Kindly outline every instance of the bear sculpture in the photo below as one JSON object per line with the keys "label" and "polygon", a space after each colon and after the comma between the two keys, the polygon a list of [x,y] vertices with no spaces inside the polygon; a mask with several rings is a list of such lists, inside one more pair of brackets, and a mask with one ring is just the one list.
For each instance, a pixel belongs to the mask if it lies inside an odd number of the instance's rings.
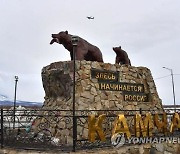
{"label": "bear sculpture", "polygon": [[131,63],[129,58],[128,57],[128,53],[127,55],[126,51],[122,50],[121,47],[122,46],[118,47],[113,47],[113,51],[114,50],[116,54],[116,58],[115,63],[117,64],[121,63],[119,64],[127,64],[131,66]]}
{"label": "bear sculpture", "polygon": [[[91,44],[82,38],[80,36],[79,39],[77,46],[76,45],[75,58],[77,60],[81,60],[92,61],[103,62],[102,54],[99,48]],[[50,43],[51,44],[53,44],[55,42],[61,44],[70,52],[71,60],[73,60],[73,46],[71,40],[73,35],[69,34],[68,35],[68,31],[63,31],[56,34],[52,34],[52,38],[53,38]]]}

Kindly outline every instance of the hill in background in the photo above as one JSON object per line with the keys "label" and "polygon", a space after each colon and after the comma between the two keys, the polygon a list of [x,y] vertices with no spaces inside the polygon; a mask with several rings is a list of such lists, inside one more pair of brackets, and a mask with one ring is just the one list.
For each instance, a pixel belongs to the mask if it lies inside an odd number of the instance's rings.
{"label": "hill in background", "polygon": [[[23,106],[28,107],[35,106],[40,107],[44,104],[41,102],[36,102],[22,101],[17,100],[16,102],[16,106]],[[0,94],[0,106],[14,106],[14,101],[10,100],[9,99],[6,95],[4,95]]]}

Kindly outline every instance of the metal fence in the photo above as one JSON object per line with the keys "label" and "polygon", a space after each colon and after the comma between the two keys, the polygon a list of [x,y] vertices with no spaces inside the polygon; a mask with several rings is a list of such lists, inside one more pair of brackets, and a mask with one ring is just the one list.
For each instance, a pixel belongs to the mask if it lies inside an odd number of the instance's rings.
{"label": "metal fence", "polygon": [[[111,133],[114,126],[114,122],[118,114],[124,114],[128,121],[131,125],[130,129],[132,129],[132,135],[134,135],[133,129],[134,117],[136,113],[140,113],[143,117],[148,111],[153,115],[160,111],[148,110],[87,110],[76,110],[75,120],[77,124],[73,125],[73,117],[72,110],[52,110],[32,109],[16,110],[14,117],[13,110],[1,109],[1,129],[0,133],[1,148],[6,147],[18,148],[27,149],[54,149],[64,151],[75,151],[76,149],[99,148],[106,146],[111,146]],[[103,122],[103,127],[107,141],[103,142],[97,140],[93,143],[88,141],[88,116],[92,114],[96,115],[105,114],[106,118]],[[167,113],[168,121],[171,121],[175,109],[168,108],[167,110],[165,107],[165,112]],[[74,130],[75,136],[73,140],[72,135]],[[176,112],[180,112],[180,109],[176,109]],[[155,136],[161,135],[155,133]]]}

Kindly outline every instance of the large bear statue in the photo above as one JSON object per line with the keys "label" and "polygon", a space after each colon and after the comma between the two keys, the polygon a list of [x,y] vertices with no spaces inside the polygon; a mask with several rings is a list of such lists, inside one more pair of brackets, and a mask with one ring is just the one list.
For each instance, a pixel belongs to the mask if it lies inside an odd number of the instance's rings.
{"label": "large bear statue", "polygon": [[121,63],[119,64],[127,64],[131,66],[131,63],[129,58],[128,57],[128,53],[127,55],[126,51],[122,50],[121,47],[122,46],[118,47],[113,47],[113,51],[114,50],[116,54],[116,58],[115,63],[117,64]]}
{"label": "large bear statue", "polygon": [[[76,48],[75,55],[75,59],[78,60],[83,60],[92,61],[103,62],[103,59],[102,54],[99,48],[91,44],[82,38],[79,37],[79,40]],[[73,46],[71,40],[73,35],[69,34],[68,35],[68,31],[63,31],[56,34],[52,34],[52,38],[53,38],[50,43],[51,44],[53,44],[55,42],[61,44],[70,52],[71,60],[73,60]]]}

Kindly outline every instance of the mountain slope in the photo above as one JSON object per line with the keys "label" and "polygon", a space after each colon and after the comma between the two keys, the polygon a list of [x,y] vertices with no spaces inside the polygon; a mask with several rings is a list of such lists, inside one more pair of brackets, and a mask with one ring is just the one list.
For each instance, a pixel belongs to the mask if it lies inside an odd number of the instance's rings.
{"label": "mountain slope", "polygon": [[[16,101],[16,106],[24,106],[28,107],[33,106],[41,106],[44,104],[41,102],[35,102],[21,101]],[[2,100],[4,101],[0,101],[0,106],[13,106],[14,104],[14,102],[9,100]]]}
{"label": "mountain slope", "polygon": [[[0,94],[0,106],[14,106],[14,101],[11,101],[6,95]],[[44,104],[41,102],[36,102],[22,101],[18,101],[17,99],[16,104],[16,106],[28,106],[26,107],[35,106],[41,106]]]}

